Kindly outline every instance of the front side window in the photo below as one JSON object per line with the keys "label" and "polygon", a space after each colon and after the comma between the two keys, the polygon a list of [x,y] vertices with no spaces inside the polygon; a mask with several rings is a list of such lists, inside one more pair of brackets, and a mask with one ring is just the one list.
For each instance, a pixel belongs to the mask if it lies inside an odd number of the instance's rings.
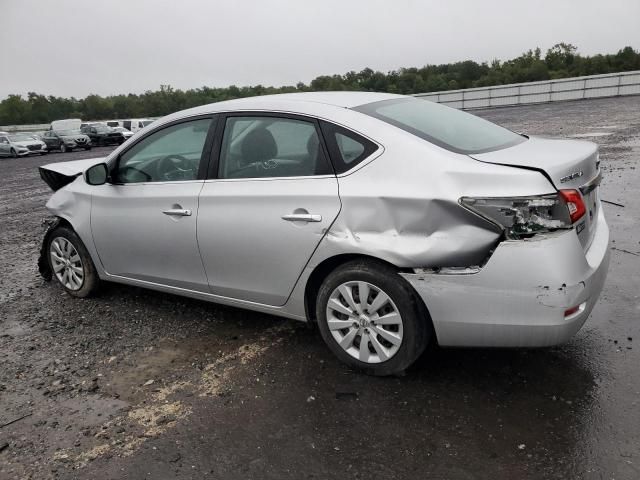
{"label": "front side window", "polygon": [[324,154],[315,124],[309,121],[288,118],[251,116],[250,117],[234,116],[227,118],[220,153],[219,178],[256,178],[324,175],[332,173],[330,166]]}
{"label": "front side window", "polygon": [[161,182],[168,181],[184,181],[197,179],[204,148],[209,128],[211,123],[211,119],[201,119],[181,123],[164,128],[146,137],[120,156],[116,172],[117,183]]}
{"label": "front side window", "polygon": [[474,115],[436,103],[419,99],[404,98],[396,100],[388,100],[370,103],[353,109],[386,122],[441,147],[454,152],[466,154],[480,153],[502,149],[524,142],[526,138],[506,129]]}

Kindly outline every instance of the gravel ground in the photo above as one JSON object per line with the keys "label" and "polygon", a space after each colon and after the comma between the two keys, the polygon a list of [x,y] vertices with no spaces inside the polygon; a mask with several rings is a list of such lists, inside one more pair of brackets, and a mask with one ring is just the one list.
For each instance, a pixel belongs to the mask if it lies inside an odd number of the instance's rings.
{"label": "gravel ground", "polygon": [[76,301],[37,275],[36,263],[46,212],[44,205],[51,192],[38,176],[37,165],[108,154],[108,148],[39,157],[0,160],[0,269],[0,479],[222,478],[227,479],[362,478],[535,479],[542,478],[631,479],[640,478],[639,352],[640,266],[639,218],[640,96],[477,111],[479,115],[518,131],[551,136],[588,138],[600,144],[604,178],[601,198],[622,204],[604,206],[612,230],[612,260],[606,289],[586,325],[570,343],[556,348],[533,350],[431,349],[404,378],[373,378],[355,374],[337,362],[323,344],[318,334],[300,323],[115,284],[107,285],[96,298]]}

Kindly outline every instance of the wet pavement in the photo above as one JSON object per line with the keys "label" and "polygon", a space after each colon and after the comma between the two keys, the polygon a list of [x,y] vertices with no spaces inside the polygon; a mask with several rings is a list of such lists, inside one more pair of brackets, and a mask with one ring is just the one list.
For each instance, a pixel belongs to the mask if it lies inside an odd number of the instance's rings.
{"label": "wet pavement", "polygon": [[301,323],[120,285],[107,285],[96,298],[76,301],[36,275],[36,262],[49,188],[38,178],[37,165],[106,154],[110,148],[21,159],[0,159],[0,269],[0,479],[222,478],[226,479],[355,478],[537,479],[541,478],[640,479],[640,273],[640,195],[640,96],[477,111],[473,112],[517,131],[550,136],[590,139],[600,145],[603,172],[602,198],[625,206],[604,205],[612,236],[611,266],[603,294],[583,329],[565,346],[536,350],[430,349],[404,377],[374,378],[352,373],[332,356],[317,333]]}

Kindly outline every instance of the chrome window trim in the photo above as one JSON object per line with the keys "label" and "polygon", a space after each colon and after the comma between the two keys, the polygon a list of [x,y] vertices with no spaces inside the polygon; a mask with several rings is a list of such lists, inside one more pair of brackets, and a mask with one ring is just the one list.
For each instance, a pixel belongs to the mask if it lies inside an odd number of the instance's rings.
{"label": "chrome window trim", "polygon": [[274,177],[258,177],[236,178],[224,178],[208,179],[204,180],[205,183],[226,182],[235,182],[258,181],[269,181],[292,180],[299,180],[322,179],[336,179],[336,175],[330,174],[323,175],[318,175],[296,176]]}

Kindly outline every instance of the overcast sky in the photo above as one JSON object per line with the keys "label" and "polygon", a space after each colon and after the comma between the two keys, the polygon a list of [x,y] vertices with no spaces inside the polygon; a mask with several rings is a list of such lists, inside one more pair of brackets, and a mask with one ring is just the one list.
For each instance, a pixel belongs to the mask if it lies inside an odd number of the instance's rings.
{"label": "overcast sky", "polygon": [[277,86],[309,81],[317,76],[371,68],[384,71],[404,67],[464,60],[489,61],[494,58],[509,59],[536,45],[545,50],[560,41],[576,44],[582,54],[612,53],[627,45],[640,49],[640,0],[275,0],[0,0],[0,100],[11,93],[26,94],[29,90],[48,95],[84,97],[89,94],[139,93],[166,83],[176,88],[260,84]]}

